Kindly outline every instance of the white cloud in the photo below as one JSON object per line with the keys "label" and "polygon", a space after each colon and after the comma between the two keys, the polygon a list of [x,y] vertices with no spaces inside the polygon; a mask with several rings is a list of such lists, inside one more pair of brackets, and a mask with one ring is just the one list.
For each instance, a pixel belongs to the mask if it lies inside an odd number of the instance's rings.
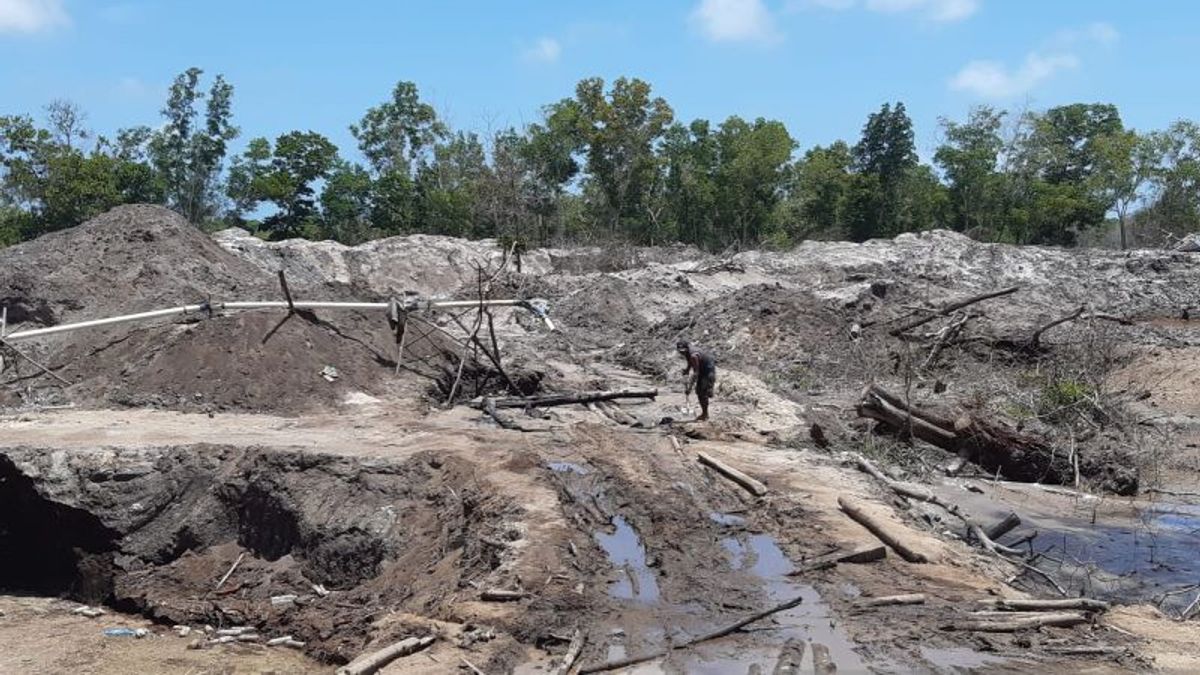
{"label": "white cloud", "polygon": [[1012,70],[1003,64],[995,61],[978,60],[968,63],[949,81],[952,89],[968,92],[983,98],[1002,99],[1024,94],[1062,71],[1074,69],[1080,65],[1080,59],[1072,54],[1053,54],[1044,56],[1036,53],[1030,53],[1019,68]]}
{"label": "white cloud", "polygon": [[980,9],[981,0],[789,0],[788,9],[823,9],[839,11],[850,10],[860,5],[868,11],[890,14],[917,13],[930,20],[943,23],[950,23],[967,19]]}
{"label": "white cloud", "polygon": [[761,0],[701,0],[700,4],[691,12],[690,20],[705,37],[714,42],[748,42],[771,43],[779,41],[782,37],[775,26],[773,16]]}
{"label": "white cloud", "polygon": [[1095,22],[1082,27],[1065,29],[1056,33],[1051,43],[1061,48],[1067,48],[1085,44],[1096,44],[1107,47],[1115,44],[1119,39],[1120,35],[1116,28],[1107,22]]}
{"label": "white cloud", "polygon": [[69,18],[63,7],[62,0],[0,0],[0,33],[33,33],[68,24]]}
{"label": "white cloud", "polygon": [[541,63],[553,63],[557,61],[561,54],[562,48],[558,40],[547,37],[540,38],[532,45],[523,50],[523,55],[526,60]]}

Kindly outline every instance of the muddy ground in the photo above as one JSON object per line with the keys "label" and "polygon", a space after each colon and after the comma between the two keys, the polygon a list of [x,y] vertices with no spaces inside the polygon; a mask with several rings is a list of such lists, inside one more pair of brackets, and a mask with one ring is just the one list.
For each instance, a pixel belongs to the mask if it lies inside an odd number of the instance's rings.
{"label": "muddy ground", "polygon": [[[508,365],[548,392],[653,386],[657,399],[508,413],[527,431],[505,430],[467,404],[443,408],[444,393],[421,367],[396,369],[394,338],[382,316],[366,313],[223,312],[60,335],[16,345],[72,383],[64,387],[6,353],[0,438],[0,634],[7,645],[0,670],[51,672],[328,672],[362,653],[410,636],[436,635],[433,647],[393,663],[389,672],[539,672],[554,670],[578,630],[583,667],[651,653],[798,596],[802,603],[733,635],[641,664],[627,672],[772,672],[780,658],[804,649],[802,672],[812,672],[814,645],[826,648],[841,672],[1186,671],[1200,666],[1191,623],[1176,619],[1193,601],[1200,509],[1187,503],[1200,463],[1191,370],[1200,334],[1182,317],[1200,285],[1200,259],[1163,252],[1097,253],[981,245],[944,232],[882,242],[807,244],[787,254],[746,253],[724,261],[688,249],[536,250],[496,279],[496,296],[547,299],[557,332],[520,309],[496,312],[497,337]],[[473,296],[476,262],[495,266],[503,254],[491,243],[413,236],[349,248],[329,243],[264,243],[232,230],[207,239],[161,209],[125,206],[80,228],[0,252],[0,285],[13,331],[197,301],[279,299],[275,272],[284,269],[297,298],[329,300]],[[994,415],[1088,459],[1123,462],[1138,479],[1139,494],[1117,497],[1083,475],[1078,488],[1019,484],[971,470],[949,479],[938,468],[953,458],[941,450],[878,433],[853,411],[860,389],[873,380],[938,409]],[[862,453],[899,477],[921,481],[986,524],[1015,510],[1024,521],[1004,542],[1038,531],[1028,546],[1039,574],[980,550],[944,510],[896,498],[852,465]],[[1067,594],[1109,599],[1118,605],[1084,626],[1003,633],[944,630],[999,598],[1057,597],[1053,582]],[[931,336],[899,341],[885,329],[920,308],[1010,284],[1020,292],[976,307],[966,334],[927,364]],[[876,542],[837,506],[853,495],[931,562],[915,565],[896,557],[788,576],[809,558]],[[692,424],[672,346],[683,335],[717,355],[720,371],[712,421]],[[1089,318],[1053,328],[1036,352],[1003,348],[1083,303],[1122,322]],[[204,629],[250,626],[263,640],[291,634],[299,650],[253,642],[209,645]],[[740,469],[768,486],[758,498],[695,461],[701,451]],[[925,593],[923,605],[866,608],[870,596]],[[1066,382],[1087,393],[1062,408],[1045,404]],[[148,627],[145,638],[104,637],[104,628]],[[80,603],[108,608],[96,619],[71,613]],[[512,602],[489,601],[492,591],[514,592]]]}

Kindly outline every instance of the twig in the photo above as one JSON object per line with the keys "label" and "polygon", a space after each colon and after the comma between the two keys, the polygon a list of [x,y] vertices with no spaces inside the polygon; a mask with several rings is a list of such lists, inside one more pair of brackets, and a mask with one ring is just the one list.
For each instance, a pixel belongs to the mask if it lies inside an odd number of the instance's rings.
{"label": "twig", "polygon": [[477,675],[486,675],[482,670],[477,667],[464,657],[460,656],[460,660],[473,672]]}
{"label": "twig", "polygon": [[933,311],[927,316],[913,320],[897,328],[892,329],[889,333],[893,336],[897,336],[907,331],[925,324],[940,316],[945,316],[965,307],[982,301],[1015,293],[1020,288],[1016,286],[986,293],[951,303],[939,309]]}
{"label": "twig", "polygon": [[0,343],[44,372],[65,385],[70,386],[71,382],[62,377],[46,366],[19,350],[8,341],[0,337]]}
{"label": "twig", "polygon": [[220,589],[241,563],[246,554],[242,552],[235,561],[223,577],[218,582],[214,588],[214,592]]}

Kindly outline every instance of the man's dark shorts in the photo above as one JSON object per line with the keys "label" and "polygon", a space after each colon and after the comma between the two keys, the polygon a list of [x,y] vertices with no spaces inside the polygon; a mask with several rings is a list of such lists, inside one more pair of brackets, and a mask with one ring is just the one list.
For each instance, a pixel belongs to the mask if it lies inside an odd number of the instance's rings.
{"label": "man's dark shorts", "polygon": [[698,398],[706,400],[711,399],[715,387],[716,373],[715,368],[702,370],[697,379],[696,389]]}

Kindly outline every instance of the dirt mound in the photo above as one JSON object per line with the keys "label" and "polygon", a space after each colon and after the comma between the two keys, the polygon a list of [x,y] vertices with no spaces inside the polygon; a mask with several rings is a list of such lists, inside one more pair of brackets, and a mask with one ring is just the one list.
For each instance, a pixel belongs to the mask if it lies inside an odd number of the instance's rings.
{"label": "dirt mound", "polygon": [[[129,323],[62,334],[19,344],[72,384],[64,389],[22,360],[8,360],[1,399],[5,404],[65,402],[88,405],[143,405],[191,410],[243,410],[293,412],[334,407],[357,393],[385,395],[396,383],[389,328],[384,316],[336,311],[288,315],[280,310],[253,310],[224,315],[203,313],[155,323]],[[283,299],[272,273],[230,253],[170,210],[151,206],[122,206],[74,229],[56,233],[0,252],[0,302],[8,304],[10,331],[210,301]],[[376,300],[348,285],[298,279],[289,283],[294,294],[314,300]]]}

